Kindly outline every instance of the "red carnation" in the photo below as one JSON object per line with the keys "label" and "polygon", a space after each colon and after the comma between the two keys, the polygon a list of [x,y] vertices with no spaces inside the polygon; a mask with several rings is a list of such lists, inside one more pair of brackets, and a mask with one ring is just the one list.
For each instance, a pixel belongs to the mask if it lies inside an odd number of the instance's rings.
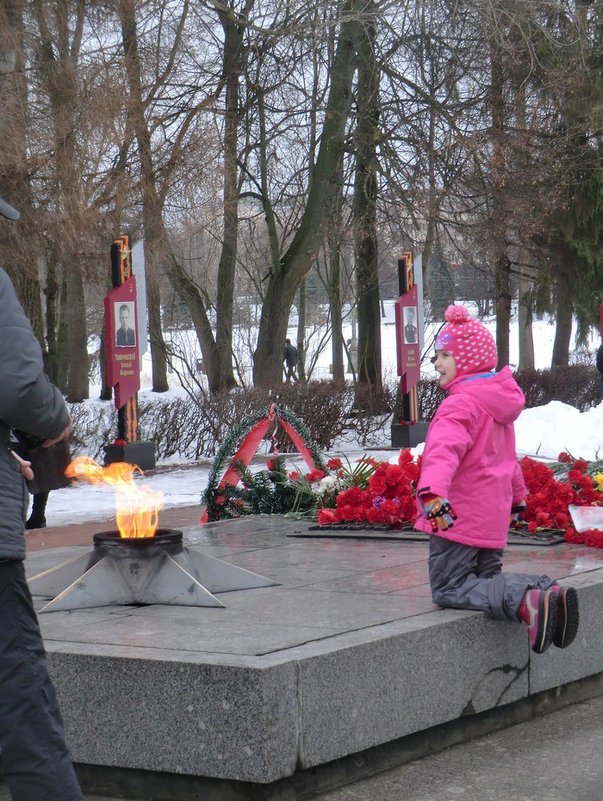
{"label": "red carnation", "polygon": [[326,525],[330,524],[337,523],[337,517],[335,511],[332,509],[320,509],[318,512],[317,517],[319,525]]}
{"label": "red carnation", "polygon": [[306,475],[306,480],[310,483],[317,482],[324,478],[325,472],[319,469],[315,469],[311,471]]}

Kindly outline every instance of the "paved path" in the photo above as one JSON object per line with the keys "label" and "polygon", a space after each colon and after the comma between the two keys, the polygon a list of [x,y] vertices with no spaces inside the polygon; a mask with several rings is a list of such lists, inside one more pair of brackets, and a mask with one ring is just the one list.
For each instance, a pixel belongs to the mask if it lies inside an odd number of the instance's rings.
{"label": "paved path", "polygon": [[[316,797],[320,801],[477,801],[601,801],[603,795],[603,697],[599,697],[471,741]],[[86,801],[119,801],[105,796],[85,795]],[[0,801],[9,801],[10,797],[5,786],[0,785]]]}
{"label": "paved path", "polygon": [[596,698],[451,748],[349,786],[321,795],[319,801],[478,801],[601,801],[603,795],[603,696]]}

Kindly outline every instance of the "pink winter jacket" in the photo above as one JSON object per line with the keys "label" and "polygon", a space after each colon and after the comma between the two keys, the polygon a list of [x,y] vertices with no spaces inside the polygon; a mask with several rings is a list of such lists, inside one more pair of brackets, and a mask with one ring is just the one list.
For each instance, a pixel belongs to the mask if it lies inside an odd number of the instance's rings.
{"label": "pink winter jacket", "polygon": [[[458,517],[450,529],[436,532],[438,536],[473,547],[501,549],[506,545],[512,505],[525,500],[527,491],[515,449],[514,423],[524,406],[525,398],[507,366],[501,372],[459,376],[446,387],[449,394],[440,405],[428,429],[417,493],[430,493],[447,498]],[[421,505],[417,499],[418,517],[415,528],[432,534],[431,525],[423,516]]]}

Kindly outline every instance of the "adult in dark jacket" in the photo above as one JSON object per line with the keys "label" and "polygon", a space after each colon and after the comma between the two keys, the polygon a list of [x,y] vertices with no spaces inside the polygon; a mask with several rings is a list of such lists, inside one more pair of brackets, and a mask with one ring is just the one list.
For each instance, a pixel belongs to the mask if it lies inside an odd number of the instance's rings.
{"label": "adult in dark jacket", "polygon": [[286,377],[286,382],[289,382],[292,377],[294,381],[299,381],[296,370],[298,359],[298,352],[296,347],[291,342],[288,337],[286,340],[283,356],[283,360],[285,363],[287,368]]}
{"label": "adult in dark jacket", "polygon": [[[14,801],[81,801],[82,796],[65,739],[65,733],[53,686],[48,674],[45,651],[25,576],[24,566],[25,550],[24,527],[28,504],[28,491],[24,478],[32,475],[28,463],[19,460],[9,448],[10,429],[19,429],[43,440],[46,446],[69,436],[71,425],[69,413],[61,393],[49,381],[44,372],[41,349],[7,274],[0,267],[0,437],[4,443],[0,450],[0,745],[4,777]],[[19,214],[0,197],[0,215],[15,220]]]}
{"label": "adult in dark jacket", "polygon": [[603,341],[597,350],[596,361],[596,366],[601,376],[602,384],[602,398],[603,396]]}

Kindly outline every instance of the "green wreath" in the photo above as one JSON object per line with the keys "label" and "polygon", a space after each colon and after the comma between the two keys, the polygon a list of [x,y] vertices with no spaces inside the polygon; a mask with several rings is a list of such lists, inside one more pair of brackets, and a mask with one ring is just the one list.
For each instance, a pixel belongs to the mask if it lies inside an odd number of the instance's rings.
{"label": "green wreath", "polygon": [[[224,440],[215,457],[209,474],[207,487],[200,501],[206,505],[205,518],[209,521],[237,517],[243,514],[274,513],[283,513],[295,507],[297,492],[288,485],[283,456],[276,457],[274,469],[253,474],[241,463],[231,463],[232,457],[241,446],[254,427],[272,414],[276,425],[280,419],[286,422],[299,436],[310,454],[315,469],[326,470],[326,466],[317,445],[313,442],[309,433],[303,422],[286,407],[282,408],[274,404],[269,409],[255,413],[241,420]],[[243,487],[228,485],[218,490],[221,479],[229,466],[233,468],[243,482]]]}

